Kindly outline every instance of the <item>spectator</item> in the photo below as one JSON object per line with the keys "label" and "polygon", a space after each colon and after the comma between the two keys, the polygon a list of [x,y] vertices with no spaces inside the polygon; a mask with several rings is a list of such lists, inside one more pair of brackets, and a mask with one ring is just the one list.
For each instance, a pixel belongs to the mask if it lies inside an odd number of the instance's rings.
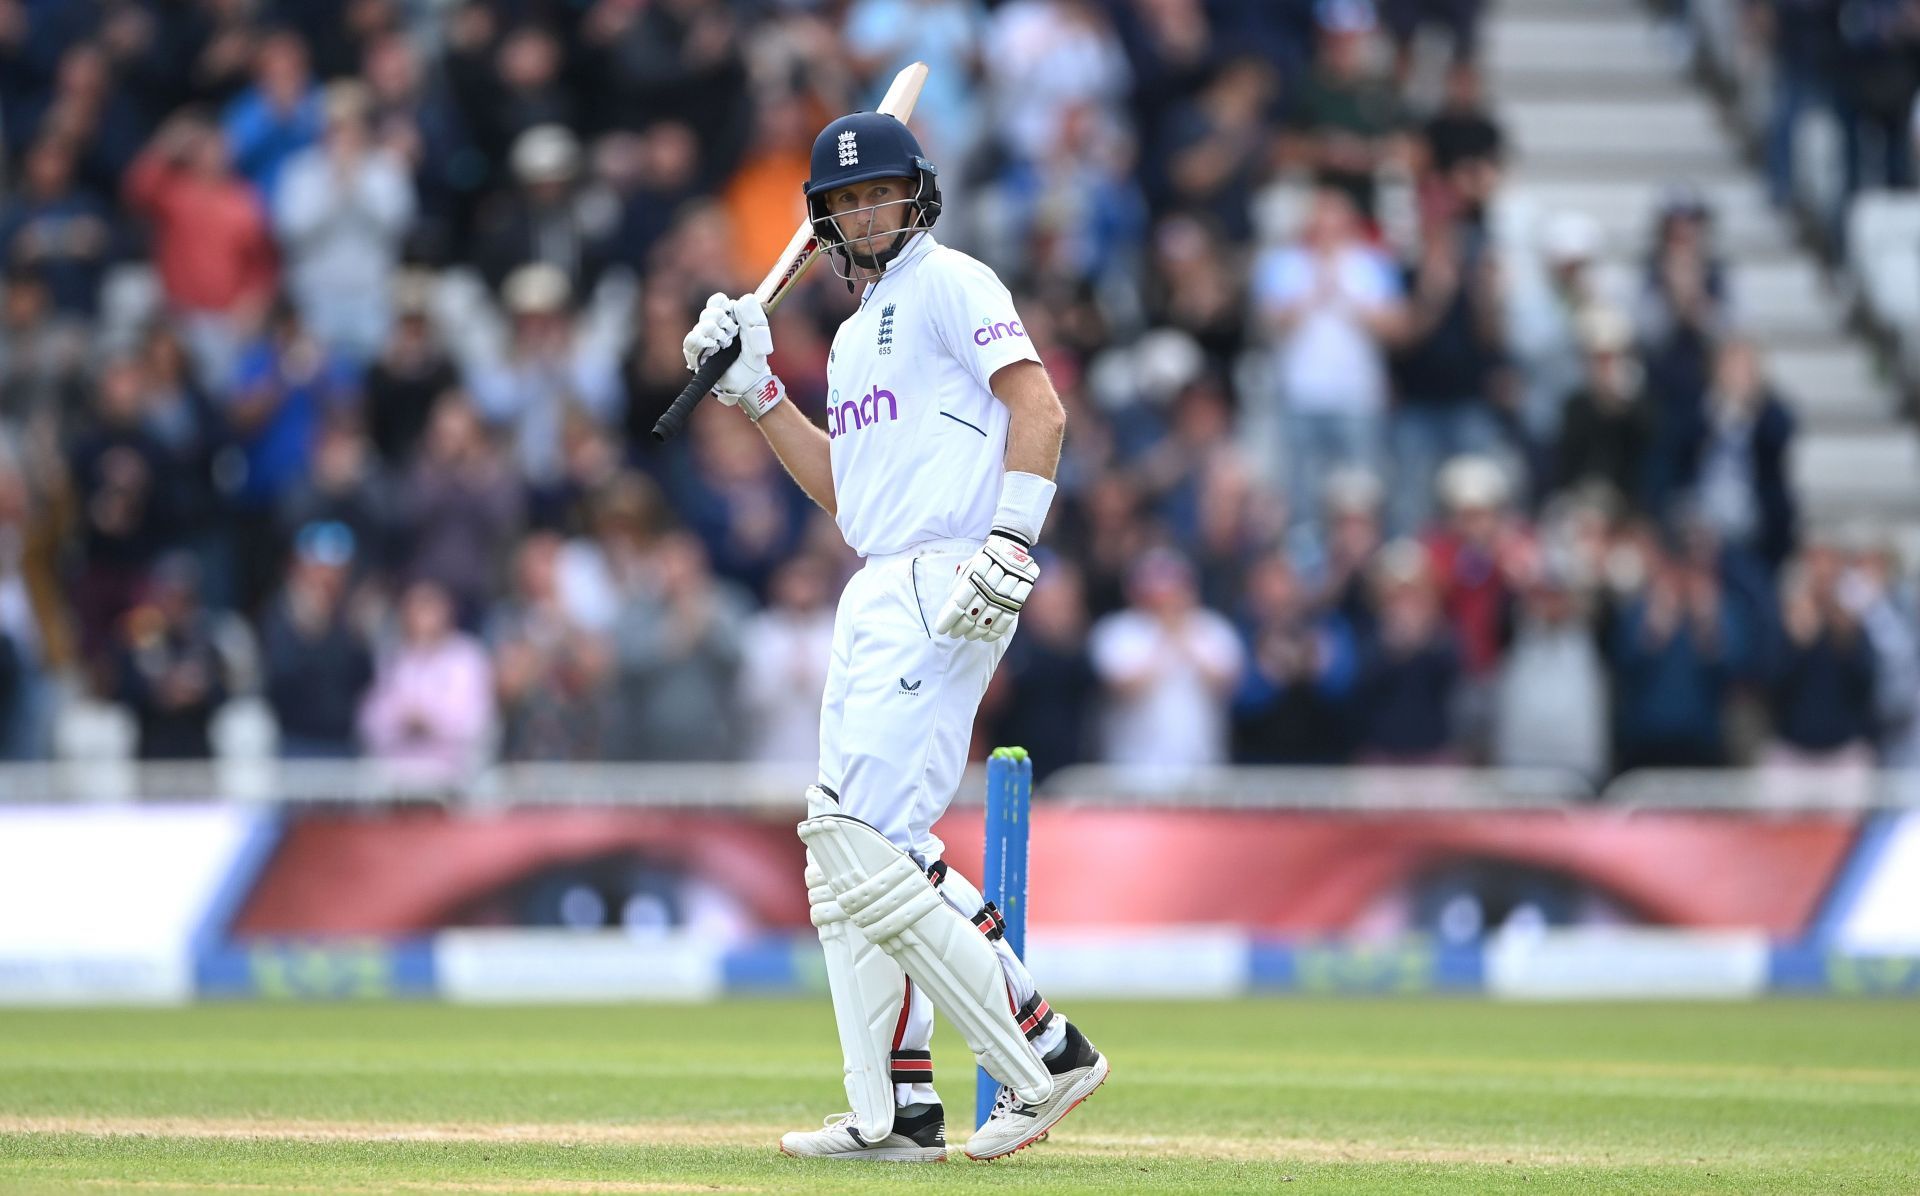
{"label": "spectator", "polygon": [[619,416],[620,393],[617,356],[608,347],[577,331],[570,306],[572,295],[565,273],[548,263],[523,266],[508,279],[503,298],[513,324],[505,357],[468,371],[477,410],[495,427],[509,432],[519,470],[535,492],[558,486],[562,469],[562,434],[568,413],[577,411],[598,424],[608,425]]}
{"label": "spectator", "polygon": [[[1472,62],[1457,61],[1449,67],[1440,106],[1422,127],[1422,141],[1431,171],[1442,180],[1452,178],[1462,163],[1499,163],[1505,156],[1505,135],[1485,104],[1479,71]],[[1478,9],[1479,0],[1399,0],[1409,7]]]}
{"label": "spectator", "polygon": [[581,171],[581,151],[575,135],[560,125],[541,125],[520,134],[513,147],[512,167],[519,189],[498,198],[483,215],[478,233],[478,260],[489,282],[504,294],[509,278],[530,264],[542,264],[559,272],[572,295],[587,300],[610,262],[620,212],[615,199],[603,192],[575,187]]}
{"label": "spectator", "polygon": [[189,558],[173,554],[156,565],[139,603],[127,611],[120,625],[114,697],[131,708],[137,725],[137,755],[144,760],[205,759],[212,755],[210,729],[214,714],[228,697],[227,665],[216,644],[212,624],[200,605],[194,568]]}
{"label": "spectator", "polygon": [[1541,768],[1561,770],[1596,788],[1607,778],[1609,757],[1607,680],[1604,663],[1565,563],[1545,562],[1525,587],[1512,643],[1500,665],[1494,701],[1491,763],[1502,768]]}
{"label": "spectator", "polygon": [[1037,785],[1055,770],[1094,759],[1093,727],[1100,682],[1089,652],[1087,633],[1088,618],[1081,576],[1071,560],[1046,560],[1041,577],[1020,616],[1021,621],[986,700],[995,743],[1017,743],[1027,746],[1034,762],[1034,780]]}
{"label": "spectator", "polygon": [[353,396],[351,370],[348,364],[330,355],[311,337],[292,307],[284,302],[276,305],[263,332],[244,349],[233,371],[233,386],[223,391],[225,420],[245,463],[231,491],[240,568],[239,595],[243,611],[255,611],[276,586],[285,548],[277,520],[279,507],[306,481],[319,430],[330,413],[342,411]]}
{"label": "spectator", "polygon": [[650,433],[655,422],[684,387],[688,377],[678,328],[689,327],[696,314],[677,285],[670,285],[657,276],[644,286],[636,310],[634,335],[619,370],[627,404],[623,426],[628,456],[640,463],[656,459],[659,451]]}
{"label": "spectator", "polygon": [[45,282],[53,308],[64,315],[90,319],[95,312],[101,283],[113,245],[112,216],[96,196],[74,185],[75,156],[70,146],[57,140],[44,140],[31,147],[25,159],[21,189],[16,198],[0,209],[0,259],[10,269],[32,270]]}
{"label": "spectator", "polygon": [[1317,190],[1298,244],[1270,251],[1256,264],[1254,289],[1263,321],[1275,343],[1281,394],[1285,409],[1289,506],[1296,527],[1310,529],[1318,525],[1318,503],[1328,474],[1348,465],[1376,472],[1387,397],[1385,346],[1401,334],[1405,321],[1399,281],[1389,258],[1360,238],[1359,218],[1348,195],[1331,187]]}
{"label": "spectator", "polygon": [[1474,62],[1478,49],[1478,34],[1482,11],[1480,0],[1383,0],[1380,13],[1394,44],[1396,82],[1403,93],[1411,82],[1417,41],[1422,30],[1437,30],[1447,41],[1450,58],[1449,71],[1450,84],[1461,75],[1474,73]]}
{"label": "spectator", "polygon": [[980,54],[992,100],[988,110],[998,115],[996,133],[1016,163],[1040,163],[1059,141],[1061,126],[1075,110],[1087,108],[1106,113],[1115,112],[1126,93],[1131,76],[1123,48],[1103,10],[1088,0],[1019,0],[996,8],[987,26]]}
{"label": "spectator", "polygon": [[429,580],[454,603],[462,625],[476,625],[494,593],[511,537],[521,524],[524,499],[522,484],[487,439],[471,406],[456,392],[445,397],[435,409],[422,451],[402,485],[401,518],[410,542],[403,572],[410,579]]}
{"label": "spectator", "polygon": [[1398,540],[1382,550],[1371,577],[1377,629],[1360,653],[1354,695],[1358,758],[1362,763],[1397,765],[1448,764],[1460,759],[1453,742],[1455,695],[1461,672],[1461,658],[1444,619],[1426,551],[1416,543]]}
{"label": "spectator", "polygon": [[1416,534],[1432,515],[1433,483],[1443,463],[1460,455],[1503,456],[1505,391],[1497,372],[1504,356],[1504,336],[1493,260],[1449,219],[1428,221],[1418,265],[1406,273],[1409,300],[1404,342],[1394,356],[1399,401],[1392,413],[1391,431],[1396,468],[1395,527],[1403,534]]}
{"label": "spectator", "polygon": [[853,0],[845,21],[846,50],[856,72],[864,82],[868,99],[862,106],[873,108],[893,77],[912,62],[928,63],[927,83],[915,108],[915,124],[935,161],[966,162],[979,137],[974,83],[980,71],[979,42],[986,15],[980,0]]}
{"label": "spectator", "polygon": [[1713,566],[1696,558],[1655,551],[1647,565],[1651,574],[1642,592],[1626,601],[1608,637],[1613,680],[1617,759],[1620,768],[1717,766],[1727,761],[1723,706],[1746,644]]}
{"label": "spectator", "polygon": [[[1920,47],[1913,11],[1901,0],[1852,0],[1841,8],[1840,102],[1837,114],[1841,122],[1844,177],[1841,210],[1863,187],[1912,188],[1915,179],[1908,125],[1917,87],[1915,50]],[[1835,224],[1844,233],[1844,219]]]}
{"label": "spectator", "polygon": [[1830,545],[1812,545],[1782,579],[1780,587],[1780,623],[1784,632],[1772,670],[1768,698],[1774,737],[1764,756],[1768,766],[1865,769],[1873,763],[1872,743],[1876,726],[1874,658],[1871,644],[1854,612],[1840,598],[1842,559]]}
{"label": "spectator", "polygon": [[1370,638],[1376,626],[1368,572],[1384,541],[1384,490],[1378,478],[1364,471],[1348,470],[1330,476],[1324,498],[1323,550],[1299,554],[1313,562],[1309,572],[1314,605],[1331,609],[1346,621],[1361,642]]}
{"label": "spectator", "polygon": [[512,596],[494,611],[487,636],[494,653],[494,676],[503,720],[501,757],[510,761],[590,760],[602,756],[604,729],[600,715],[612,666],[610,645],[604,637],[582,625],[565,600],[558,575],[562,544],[558,536],[545,532],[532,534],[520,544]]}
{"label": "spectator", "polygon": [[373,676],[371,648],[353,619],[348,600],[356,537],[343,523],[323,522],[306,524],[294,539],[294,554],[286,585],[265,616],[262,633],[266,697],[278,720],[282,758],[352,758],[358,754],[355,738],[356,713]]}
{"label": "spectator", "polygon": [[498,42],[492,57],[490,76],[482,79],[483,93],[464,96],[462,105],[483,131],[484,147],[495,162],[500,163],[508,146],[517,148],[517,138],[537,127],[564,127],[576,123],[578,115],[572,91],[561,77],[565,62],[565,48],[551,31],[536,24],[525,24],[508,31]]}
{"label": "spectator", "polygon": [[1700,418],[1700,399],[1708,385],[1713,348],[1730,322],[1726,295],[1725,270],[1712,248],[1712,213],[1700,196],[1686,189],[1669,196],[1658,218],[1654,252],[1649,263],[1640,306],[1640,329],[1649,395],[1654,399],[1661,428],[1678,431]]}
{"label": "spectator", "polygon": [[106,651],[121,619],[148,585],[147,569],[172,539],[171,502],[180,485],[169,456],[144,425],[145,376],[136,359],[119,359],[107,364],[99,376],[94,429],[75,444],[69,463],[69,474],[80,519],[80,566],[73,593],[84,649],[96,660]]}
{"label": "spectator", "polygon": [[370,446],[357,422],[349,417],[328,419],[317,436],[308,477],[283,497],[278,513],[284,540],[290,543],[301,528],[318,523],[341,524],[353,535],[353,581],[383,573],[394,564],[395,514],[400,504],[395,483],[375,469]]}
{"label": "spectator", "polygon": [[151,128],[150,115],[139,107],[131,93],[117,81],[104,43],[81,38],[61,50],[51,93],[37,113],[17,126],[21,145],[53,140],[72,146],[76,155],[77,176],[84,188],[103,193],[115,186]]}
{"label": "spectator", "polygon": [[613,629],[618,674],[612,704],[608,748],[611,758],[634,760],[724,760],[740,753],[738,682],[747,604],[733,589],[714,579],[698,539],[682,532],[663,537],[653,554],[655,591],[625,605]]}
{"label": "spectator", "polygon": [[482,760],[493,723],[493,683],[483,646],[454,626],[454,607],[446,590],[433,581],[418,581],[407,587],[400,605],[400,641],[384,655],[357,717],[360,736],[369,756],[392,768],[396,776],[425,785],[458,784]]}
{"label": "spectator", "polygon": [[1440,487],[1447,520],[1429,534],[1425,544],[1431,558],[1433,577],[1467,677],[1479,682],[1491,675],[1511,632],[1516,578],[1529,571],[1535,554],[1526,530],[1509,511],[1510,485],[1498,464],[1488,458],[1462,457],[1449,462],[1441,474]]}
{"label": "spectator", "polygon": [[764,594],[772,573],[798,550],[812,504],[799,493],[759,433],[746,421],[728,418],[716,405],[697,413],[688,432],[692,451],[667,474],[667,487],[674,510],[703,544],[717,574],[758,594]]}
{"label": "spectator", "polygon": [[1836,75],[1841,59],[1840,0],[1766,0],[1749,10],[1772,52],[1772,104],[1768,119],[1765,155],[1770,197],[1777,208],[1791,205],[1795,192],[1795,160],[1796,131],[1804,114],[1818,107],[1841,118],[1843,138],[1850,146],[1858,140],[1857,127],[1845,119],[1836,102]]}
{"label": "spectator", "polygon": [[1520,378],[1519,416],[1533,446],[1557,445],[1565,402],[1587,379],[1587,358],[1582,329],[1590,309],[1623,304],[1630,296],[1611,294],[1598,256],[1603,241],[1598,223],[1584,213],[1571,211],[1552,214],[1544,223],[1537,261],[1528,255],[1517,255],[1509,286],[1507,337]]}
{"label": "spectator", "polygon": [[1580,326],[1587,359],[1586,383],[1567,400],[1552,473],[1555,490],[1603,486],[1628,510],[1644,509],[1649,491],[1654,429],[1652,412],[1640,388],[1641,370],[1632,350],[1630,325],[1623,315],[1610,309],[1594,308],[1585,315]]}
{"label": "spectator", "polygon": [[703,190],[730,174],[750,135],[753,109],[739,21],[732,9],[695,0],[662,0],[644,6],[620,3],[598,5],[582,31],[596,92],[604,100],[607,124],[636,129],[658,119],[701,129]]}
{"label": "spectator", "polygon": [[[17,709],[22,705],[25,692],[25,672],[21,650],[17,647],[11,634],[0,629],[0,726],[11,732],[17,721]],[[0,760],[12,761],[21,758],[15,755],[12,743],[8,742],[0,753]]]}
{"label": "spectator", "polygon": [[270,208],[275,204],[282,171],[297,155],[320,138],[325,124],[322,96],[311,75],[307,47],[298,34],[288,29],[266,33],[253,54],[253,84],[227,105],[222,117],[223,131],[239,172],[250,181]]}
{"label": "spectator", "polygon": [[384,340],[390,323],[389,284],[401,242],[414,216],[414,194],[403,163],[389,151],[370,142],[366,88],[355,82],[338,82],[325,90],[325,130],[320,145],[297,154],[287,163],[275,206],[276,222],[287,257],[291,293],[308,328],[324,348],[356,362],[371,359]]}
{"label": "spectator", "polygon": [[834,611],[828,566],[818,558],[800,555],[786,562],[772,576],[767,607],[752,614],[743,628],[738,703],[744,725],[754,730],[746,757],[759,762],[797,764],[812,770],[818,759],[820,715],[834,631]]}
{"label": "spectator", "polygon": [[1371,220],[1375,213],[1375,175],[1393,152],[1405,119],[1393,82],[1376,74],[1370,64],[1375,28],[1373,8],[1367,0],[1327,0],[1314,6],[1320,29],[1315,63],[1291,110],[1301,155],[1321,186],[1343,192],[1363,218]]}
{"label": "spectator", "polygon": [[1886,768],[1913,768],[1920,765],[1920,636],[1912,605],[1896,584],[1898,555],[1891,543],[1875,542],[1858,550],[1836,587],[1836,595],[1847,611],[1859,620],[1873,653],[1879,763]]}
{"label": "spectator", "polygon": [[153,261],[168,303],[185,322],[182,328],[203,378],[211,385],[224,385],[251,325],[267,307],[276,287],[277,265],[263,209],[250,187],[232,175],[221,131],[190,114],[171,117],[128,171],[124,186],[127,204],[151,225]]}
{"label": "spectator", "polygon": [[1173,110],[1163,141],[1170,149],[1164,165],[1168,176],[1170,206],[1210,218],[1227,236],[1240,243],[1252,237],[1250,200],[1271,168],[1275,78],[1268,65],[1256,58],[1241,58],[1224,65],[1191,104]]}
{"label": "spectator", "polygon": [[87,405],[86,357],[88,348],[85,325],[59,316],[53,309],[50,293],[39,273],[16,268],[7,272],[0,297],[0,423],[21,430],[34,427],[43,438],[67,439],[80,424],[77,416]]}
{"label": "spectator", "polygon": [[459,386],[458,374],[435,329],[429,311],[433,278],[422,272],[403,272],[394,279],[392,300],[395,318],[384,345],[368,369],[364,382],[366,428],[383,466],[389,471],[402,472],[412,463],[426,432],[433,408],[445,394]]}
{"label": "spectator", "polygon": [[816,124],[807,108],[793,96],[769,95],[760,102],[754,138],[743,162],[727,183],[721,198],[734,231],[734,270],[744,278],[764,273],[767,265],[779,258],[793,229],[808,213],[801,191],[810,173],[810,154]]}
{"label": "spectator", "polygon": [[1246,617],[1243,627],[1247,665],[1233,702],[1233,759],[1240,764],[1334,764],[1344,762],[1352,748],[1347,703],[1355,677],[1357,647],[1352,629],[1337,611],[1316,612],[1284,556],[1268,555],[1252,566],[1247,581]]}
{"label": "spectator", "polygon": [[1259,505],[1247,466],[1232,439],[1231,415],[1222,386],[1204,377],[1182,391],[1174,403],[1170,424],[1156,445],[1136,461],[1136,474],[1153,498],[1155,511],[1163,525],[1196,557],[1203,599],[1215,605],[1228,605],[1250,553],[1280,530],[1281,514],[1254,510]]}
{"label": "spectator", "polygon": [[409,37],[391,32],[373,38],[366,46],[362,74],[371,96],[371,141],[399,162],[410,175],[420,208],[415,240],[426,260],[441,261],[464,243],[482,187],[487,182],[487,165],[441,77],[427,69]]}
{"label": "spectator", "polygon": [[141,404],[143,426],[167,454],[170,492],[166,498],[175,539],[192,550],[200,562],[202,594],[214,608],[229,609],[234,605],[231,574],[233,565],[226,547],[227,513],[215,477],[216,459],[226,443],[227,429],[206,390],[196,378],[185,347],[168,323],[159,320],[147,330],[138,352],[144,389]]}
{"label": "spectator", "polygon": [[1172,768],[1225,763],[1228,757],[1228,701],[1242,669],[1242,650],[1230,622],[1199,604],[1192,567],[1171,549],[1155,549],[1142,556],[1129,577],[1129,607],[1101,619],[1092,629],[1089,646],[1095,670],[1105,687],[1102,760],[1111,764]]}
{"label": "spectator", "polygon": [[699,143],[692,129],[678,122],[660,121],[635,137],[612,135],[602,140],[604,171],[620,199],[621,213],[614,258],[642,270],[649,261],[655,244],[667,233],[680,209],[698,196]]}
{"label": "spectator", "polygon": [[0,675],[0,761],[38,760],[49,755],[54,698],[49,671],[49,639],[28,572],[27,554],[31,512],[29,484],[20,467],[15,445],[0,435]]}
{"label": "spectator", "polygon": [[1149,312],[1155,326],[1170,326],[1186,333],[1204,351],[1207,371],[1217,377],[1230,377],[1246,345],[1245,294],[1240,272],[1229,268],[1226,258],[1228,246],[1205,222],[1183,214],[1168,217],[1158,225],[1152,242],[1153,264],[1148,293]]}
{"label": "spectator", "polygon": [[1070,554],[1081,564],[1088,608],[1096,619],[1126,606],[1129,571],[1152,544],[1154,529],[1141,514],[1138,488],[1131,476],[1114,470],[1097,477],[1079,510],[1063,521],[1063,539],[1070,541]]}
{"label": "spectator", "polygon": [[1726,546],[1762,562],[1769,571],[1778,567],[1793,550],[1798,508],[1789,484],[1788,454],[1794,431],[1792,415],[1763,378],[1757,349],[1749,342],[1733,338],[1720,347],[1702,416],[1679,436],[1682,493]]}

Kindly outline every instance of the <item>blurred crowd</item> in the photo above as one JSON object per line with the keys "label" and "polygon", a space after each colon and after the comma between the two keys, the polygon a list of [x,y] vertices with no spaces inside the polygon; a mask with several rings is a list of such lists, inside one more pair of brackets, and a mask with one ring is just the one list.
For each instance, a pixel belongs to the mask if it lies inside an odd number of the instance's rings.
{"label": "blurred crowd", "polygon": [[1830,119],[1838,135],[1839,186],[1833,197],[1840,208],[1865,187],[1911,189],[1915,184],[1915,146],[1920,143],[1920,7],[1911,0],[1747,0],[1742,6],[1746,35],[1765,52],[1771,72],[1771,89],[1765,119],[1764,158],[1772,202],[1786,208],[1796,199],[1797,147],[1805,116],[1818,111]]}
{"label": "blurred crowd", "polygon": [[[798,221],[811,136],[918,58],[933,68],[915,120],[948,196],[937,234],[1002,272],[1070,413],[1042,580],[985,704],[981,738],[1028,745],[1044,772],[1072,763],[1482,763],[1564,769],[1595,784],[1628,767],[1758,762],[1851,769],[1920,755],[1920,656],[1901,568],[1873,536],[1805,532],[1784,465],[1794,423],[1728,304],[1710,209],[1683,188],[1659,212],[1646,257],[1623,266],[1580,212],[1514,214],[1504,200],[1505,137],[1480,88],[1477,0],[740,0],[0,0],[0,725],[8,758],[75,750],[62,718],[88,698],[130,711],[143,758],[194,758],[223,750],[222,711],[265,710],[286,757],[369,757],[445,779],[488,760],[812,760],[835,598],[856,562],[738,413],[706,403],[682,439],[661,447],[646,432],[685,378],[679,343],[708,292],[751,288]],[[827,341],[855,299],[823,269],[775,316],[776,365],[802,409],[821,411]]]}

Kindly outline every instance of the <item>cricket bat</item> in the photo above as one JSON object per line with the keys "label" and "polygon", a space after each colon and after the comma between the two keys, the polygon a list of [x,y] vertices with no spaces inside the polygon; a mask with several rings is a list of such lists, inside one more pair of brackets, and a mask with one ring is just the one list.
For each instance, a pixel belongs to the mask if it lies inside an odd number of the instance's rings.
{"label": "cricket bat", "polygon": [[[770,314],[803,278],[821,252],[821,244],[809,221],[802,222],[779,259],[754,291]],[[694,374],[688,384],[656,422],[651,433],[656,441],[664,441],[679,433],[696,404],[712,390],[719,377],[739,358],[740,346],[736,339],[712,353]],[[910,118],[930,68],[923,62],[914,62],[896,75],[877,110],[905,122]]]}

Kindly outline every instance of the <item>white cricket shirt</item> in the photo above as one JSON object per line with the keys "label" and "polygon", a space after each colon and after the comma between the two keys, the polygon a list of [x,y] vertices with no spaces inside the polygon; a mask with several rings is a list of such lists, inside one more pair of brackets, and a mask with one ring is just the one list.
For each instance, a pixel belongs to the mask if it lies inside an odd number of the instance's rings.
{"label": "white cricket shirt", "polygon": [[987,266],[920,233],[869,289],[859,310],[838,328],[829,357],[827,422],[839,526],[848,544],[863,556],[897,552],[931,539],[986,539],[1003,485],[1009,411],[989,388],[993,373],[1014,361],[1039,360],[1007,290]]}

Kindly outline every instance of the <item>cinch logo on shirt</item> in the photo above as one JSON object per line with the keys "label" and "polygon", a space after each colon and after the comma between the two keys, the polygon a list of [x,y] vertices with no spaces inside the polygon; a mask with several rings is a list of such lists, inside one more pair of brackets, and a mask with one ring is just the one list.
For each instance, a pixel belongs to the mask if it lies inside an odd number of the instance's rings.
{"label": "cinch logo on shirt", "polygon": [[994,323],[990,319],[982,321],[982,326],[975,331],[972,338],[977,346],[984,347],[990,343],[1008,336],[1024,338],[1026,334],[1018,320]]}
{"label": "cinch logo on shirt", "polygon": [[838,391],[831,396],[827,414],[827,429],[830,439],[877,423],[881,416],[881,405],[884,400],[887,420],[894,421],[898,418],[896,396],[892,392],[876,386],[857,401],[836,402]]}

